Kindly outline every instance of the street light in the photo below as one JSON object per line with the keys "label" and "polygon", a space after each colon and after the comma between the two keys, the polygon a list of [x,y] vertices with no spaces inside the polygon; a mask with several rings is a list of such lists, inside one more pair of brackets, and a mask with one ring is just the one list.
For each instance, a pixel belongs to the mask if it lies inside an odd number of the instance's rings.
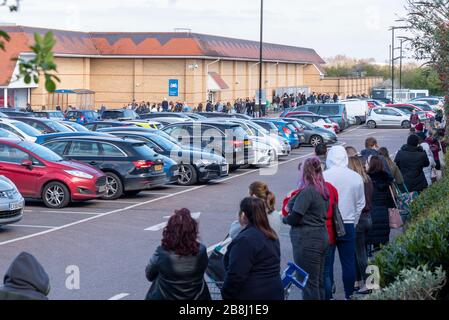
{"label": "street light", "polygon": [[263,75],[262,77],[263,67],[263,15],[264,7],[263,0],[261,0],[261,4],[260,9],[261,10],[260,15],[260,42],[259,63],[259,110],[263,109],[262,108],[262,81]]}
{"label": "street light", "polygon": [[404,26],[393,26],[388,30],[392,31],[392,35],[391,54],[391,61],[392,65],[391,66],[392,86],[392,101],[394,104],[394,94],[395,92],[394,81],[395,73],[394,75],[395,69],[395,65],[394,61],[396,60],[395,57],[395,49],[396,51],[395,44],[395,30],[400,29],[408,29],[408,27]]}

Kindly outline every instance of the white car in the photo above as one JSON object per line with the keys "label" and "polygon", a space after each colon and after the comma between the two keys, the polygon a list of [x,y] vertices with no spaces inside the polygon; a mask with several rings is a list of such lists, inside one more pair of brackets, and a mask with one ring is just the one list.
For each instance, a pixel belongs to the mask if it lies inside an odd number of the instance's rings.
{"label": "white car", "polygon": [[31,126],[27,124],[17,120],[1,118],[0,121],[0,128],[11,132],[25,140],[25,141],[34,142],[36,141],[38,136],[42,135],[42,133],[36,129]]}
{"label": "white car", "polygon": [[151,120],[158,123],[162,124],[164,126],[177,123],[184,122],[188,122],[193,121],[189,118],[185,118],[169,117],[162,117],[160,118],[152,118]]}
{"label": "white car", "polygon": [[24,199],[13,182],[9,179],[4,176],[0,176],[0,226],[17,222],[21,220],[23,216],[24,204]]}
{"label": "white car", "polygon": [[367,115],[369,108],[368,103],[366,100],[354,99],[348,99],[346,100],[341,100],[340,103],[345,105],[347,113],[347,115],[351,123],[352,118],[354,123],[355,121],[355,124],[359,125],[365,122],[367,117]]}
{"label": "white car", "polygon": [[369,111],[367,121],[367,126],[372,129],[382,126],[399,126],[403,128],[410,128],[411,125],[410,120],[410,116],[398,109],[390,107],[377,107],[379,108],[374,108]]}

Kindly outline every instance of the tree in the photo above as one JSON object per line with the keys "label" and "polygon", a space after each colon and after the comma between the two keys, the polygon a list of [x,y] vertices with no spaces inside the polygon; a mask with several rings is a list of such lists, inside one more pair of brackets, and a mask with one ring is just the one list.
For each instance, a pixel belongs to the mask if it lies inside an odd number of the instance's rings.
{"label": "tree", "polygon": [[[58,77],[54,74],[57,72],[57,67],[54,61],[54,57],[52,51],[56,41],[53,36],[52,32],[47,32],[44,37],[37,33],[34,34],[35,43],[30,48],[34,54],[34,57],[30,60],[17,57],[16,59],[19,63],[19,73],[21,78],[23,78],[25,83],[28,84],[32,82],[39,83],[39,76],[44,74],[45,80],[45,87],[47,91],[52,92],[56,90],[56,82],[60,81]],[[0,7],[8,7],[11,12],[19,10],[20,0],[11,1],[7,0],[0,0]],[[8,42],[10,41],[10,36],[4,31],[0,30],[0,50],[5,50]]]}
{"label": "tree", "polygon": [[445,94],[446,137],[449,138],[449,41],[449,0],[407,0],[406,8],[408,12],[407,16],[401,20],[406,26],[411,35],[408,39],[416,59],[426,61],[426,64],[433,65],[438,74],[442,88]]}

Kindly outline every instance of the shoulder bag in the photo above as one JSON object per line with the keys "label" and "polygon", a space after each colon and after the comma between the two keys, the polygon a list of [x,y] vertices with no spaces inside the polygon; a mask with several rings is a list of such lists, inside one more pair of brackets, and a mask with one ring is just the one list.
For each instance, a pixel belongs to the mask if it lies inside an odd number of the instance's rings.
{"label": "shoulder bag", "polygon": [[339,209],[338,202],[334,200],[333,207],[333,218],[332,216],[334,230],[337,237],[342,237],[346,235],[345,227],[344,222]]}

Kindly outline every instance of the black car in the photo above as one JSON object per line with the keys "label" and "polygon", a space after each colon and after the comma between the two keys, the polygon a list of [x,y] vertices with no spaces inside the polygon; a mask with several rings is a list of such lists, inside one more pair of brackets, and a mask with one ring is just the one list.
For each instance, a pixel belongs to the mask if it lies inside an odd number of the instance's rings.
{"label": "black car", "polygon": [[20,117],[11,117],[14,119],[25,123],[31,126],[44,134],[57,133],[68,133],[73,132],[73,131],[57,121],[43,118]]}
{"label": "black car", "polygon": [[112,128],[117,127],[137,127],[137,125],[133,123],[124,122],[116,121],[95,121],[84,125],[85,127],[91,131],[96,131],[100,129]]}
{"label": "black car", "polygon": [[102,112],[100,118],[103,120],[120,120],[118,121],[125,120],[136,120],[140,119],[140,117],[134,110],[126,109],[119,109],[117,110],[106,110]]}
{"label": "black car", "polygon": [[140,119],[144,119],[146,120],[150,119],[163,118],[177,118],[190,119],[185,113],[173,112],[154,112],[156,113],[152,113],[142,114],[140,115]]}
{"label": "black car", "polygon": [[64,114],[60,111],[36,111],[32,114],[34,114],[34,117],[41,118],[56,120],[63,121],[65,118]]}
{"label": "black car", "polygon": [[179,169],[178,184],[187,186],[195,184],[199,182],[205,182],[220,178],[228,175],[228,165],[223,157],[209,154],[200,150],[191,150],[173,142],[172,140],[167,139],[158,131],[151,132],[135,131],[127,131],[122,131],[110,132],[115,136],[127,139],[139,140],[144,142],[156,152],[171,159],[177,163]]}
{"label": "black car", "polygon": [[3,108],[2,110],[1,108],[1,113],[9,117],[34,117],[34,114],[30,112],[26,112],[20,111],[13,109]]}
{"label": "black car", "polygon": [[254,160],[254,154],[253,145],[246,132],[240,125],[227,122],[214,121],[210,120],[209,121],[187,122],[176,123],[165,127],[162,131],[168,134],[173,138],[180,142],[181,144],[191,148],[204,150],[210,153],[224,157],[230,165],[231,170],[235,170],[244,165],[252,164]]}
{"label": "black car", "polygon": [[124,194],[126,195],[133,196],[144,190],[157,186],[166,184],[168,180],[166,173],[164,171],[164,163],[160,156],[142,142],[131,140],[125,140],[113,137],[95,137],[68,137],[55,139],[43,145],[66,159],[78,161],[89,164],[104,172],[107,178],[107,191],[104,199],[113,200],[118,198]]}
{"label": "black car", "polygon": [[247,115],[243,114],[236,113],[228,114],[230,113],[211,112],[200,112],[196,114],[198,114],[204,117],[209,118],[234,118],[246,120],[253,120],[253,118]]}

